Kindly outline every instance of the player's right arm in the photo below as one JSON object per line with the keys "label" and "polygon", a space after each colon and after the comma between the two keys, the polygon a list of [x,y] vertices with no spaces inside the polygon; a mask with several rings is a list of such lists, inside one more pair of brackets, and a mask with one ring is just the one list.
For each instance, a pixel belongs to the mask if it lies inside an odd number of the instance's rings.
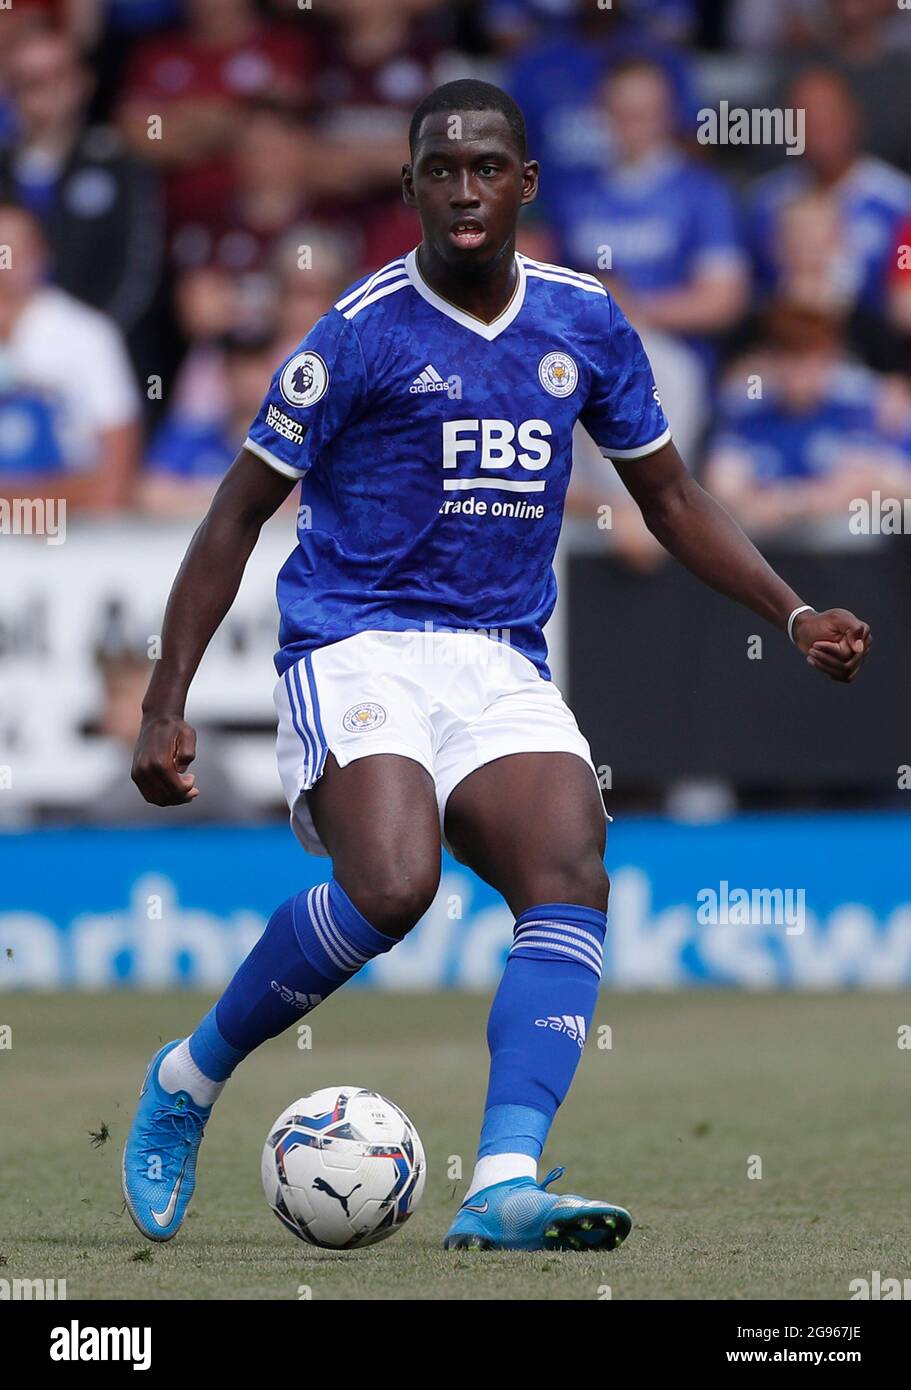
{"label": "player's right arm", "polygon": [[199,792],[187,768],[195,755],[196,733],[184,718],[185,700],[192,680],[209,642],[235,599],[247,562],[263,526],[365,401],[366,369],[359,341],[348,317],[330,309],[276,372],[242,449],[221,484],[179,570],[168,601],[162,636],[162,651],[143,703],[143,719],[134,755],[132,776],[146,800],[162,806],[191,801]]}
{"label": "player's right arm", "polygon": [[188,768],[196,753],[196,732],[183,718],[187,693],[204,652],[234,600],[246,566],[264,523],[271,517],[293,489],[297,479],[281,474],[243,447],[226,474],[203,521],[194,536],[173,585],[167,605],[162,635],[162,654],[155,667],[143,704],[143,718],[133,758],[132,778],[147,801],[161,806],[187,803],[199,794]]}

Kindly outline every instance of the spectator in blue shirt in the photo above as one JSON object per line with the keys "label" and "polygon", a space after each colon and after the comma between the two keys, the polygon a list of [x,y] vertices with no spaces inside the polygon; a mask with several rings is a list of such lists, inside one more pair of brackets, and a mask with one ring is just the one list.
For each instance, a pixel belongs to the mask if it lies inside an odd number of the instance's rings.
{"label": "spectator in blue shirt", "polygon": [[852,281],[846,288],[852,301],[875,313],[883,312],[887,273],[893,263],[898,229],[911,212],[911,178],[879,159],[860,152],[860,114],[846,81],[833,71],[821,69],[807,72],[794,83],[788,97],[788,106],[805,110],[805,154],[800,158],[787,158],[782,167],[758,181],[752,194],[749,221],[752,248],[760,287],[772,295],[778,290],[781,272],[778,250],[781,244],[780,222],[788,205],[809,192],[829,193],[836,201],[841,215],[846,243],[845,269]]}
{"label": "spectator in blue shirt", "polygon": [[709,362],[712,337],[733,327],[744,310],[748,291],[747,258],[738,234],[733,201],[723,180],[706,166],[683,153],[674,141],[673,94],[663,70],[655,64],[634,60],[617,67],[605,83],[601,95],[615,146],[615,159],[584,186],[565,191],[554,217],[563,261],[580,270],[601,274],[638,329],[659,329],[685,340]]}
{"label": "spectator in blue shirt", "polygon": [[618,65],[635,58],[655,63],[665,74],[671,91],[674,129],[682,136],[695,130],[698,105],[688,59],[682,51],[654,36],[620,0],[609,9],[599,8],[595,0],[576,0],[569,6],[576,16],[556,25],[516,54],[505,76],[505,84],[525,112],[530,154],[541,162],[542,172],[539,200],[543,212],[552,213],[567,188],[582,186],[603,167],[610,154],[610,138],[599,106],[599,92],[605,75]]}
{"label": "spectator in blue shirt", "polygon": [[751,534],[764,535],[817,522],[844,522],[844,536],[848,535],[848,502],[875,489],[902,496],[911,481],[911,413],[906,395],[899,410],[886,379],[851,361],[845,353],[837,319],[813,311],[780,305],[770,312],[759,352],[731,369],[724,392],[722,416],[706,464],[705,483]]}

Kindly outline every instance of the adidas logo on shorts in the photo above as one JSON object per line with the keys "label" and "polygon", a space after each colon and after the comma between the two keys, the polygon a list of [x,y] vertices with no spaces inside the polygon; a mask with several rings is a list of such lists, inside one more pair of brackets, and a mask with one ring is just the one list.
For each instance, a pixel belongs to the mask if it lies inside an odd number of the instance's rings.
{"label": "adidas logo on shorts", "polygon": [[415,394],[447,390],[447,384],[432,365],[428,364],[416,378],[409,389],[410,393]]}
{"label": "adidas logo on shorts", "polygon": [[564,1034],[571,1040],[576,1042],[581,1050],[584,1046],[586,1035],[586,1028],[584,1016],[576,1016],[564,1015],[535,1019],[535,1026],[545,1028]]}

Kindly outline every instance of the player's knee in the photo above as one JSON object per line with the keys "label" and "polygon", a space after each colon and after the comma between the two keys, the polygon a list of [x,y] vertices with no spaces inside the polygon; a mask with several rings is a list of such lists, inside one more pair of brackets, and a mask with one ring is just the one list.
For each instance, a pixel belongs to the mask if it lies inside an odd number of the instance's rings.
{"label": "player's knee", "polygon": [[595,908],[600,911],[607,911],[610,883],[608,875],[600,858],[593,856],[588,860],[575,865],[565,879],[564,896],[556,900]]}
{"label": "player's knee", "polygon": [[349,889],[349,893],[363,915],[376,930],[386,935],[397,937],[403,936],[414,927],[433,902],[439,883],[439,875],[422,868],[414,873],[374,874]]}
{"label": "player's knee", "polygon": [[530,907],[542,903],[566,903],[593,908],[600,911],[607,911],[610,885],[609,877],[599,856],[591,855],[572,862],[554,864],[536,872],[521,895]]}

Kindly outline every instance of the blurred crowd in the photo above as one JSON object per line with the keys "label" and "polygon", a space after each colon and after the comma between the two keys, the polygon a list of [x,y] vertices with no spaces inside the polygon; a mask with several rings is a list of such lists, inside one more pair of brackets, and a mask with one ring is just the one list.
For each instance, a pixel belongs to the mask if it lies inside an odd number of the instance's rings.
{"label": "blurred crowd", "polygon": [[[681,453],[750,531],[761,536],[844,521],[849,500],[877,488],[901,497],[911,476],[911,127],[904,104],[911,85],[911,12],[887,0],[357,0],[19,0],[0,11],[0,345],[0,499],[52,494],[93,512],[127,508],[160,516],[198,516],[241,443],[274,368],[352,280],[414,246],[420,227],[398,192],[410,113],[428,89],[455,76],[475,75],[507,87],[526,111],[532,156],[542,161],[541,199],[523,214],[520,250],[602,276],[644,338]],[[806,112],[800,154],[779,143],[701,142],[701,112],[725,102],[740,109],[787,108]],[[603,466],[580,437],[571,510],[594,519],[604,498]],[[632,565],[655,563],[651,541],[617,495],[614,542]]]}

